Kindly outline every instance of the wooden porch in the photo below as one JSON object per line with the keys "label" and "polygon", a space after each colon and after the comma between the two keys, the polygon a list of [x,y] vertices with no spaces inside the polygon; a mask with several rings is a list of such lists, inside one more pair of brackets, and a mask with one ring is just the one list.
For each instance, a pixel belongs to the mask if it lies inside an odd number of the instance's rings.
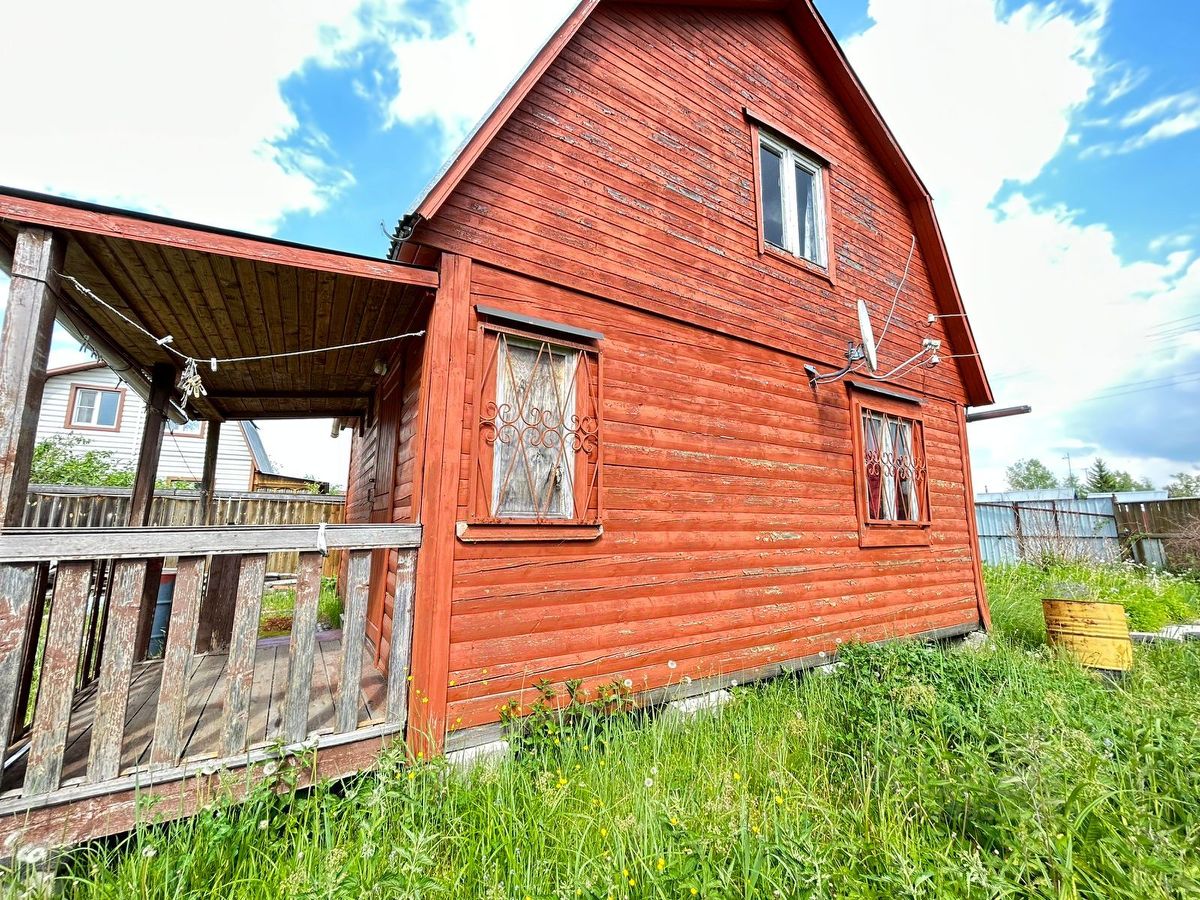
{"label": "wooden porch", "polygon": [[[251,767],[296,747],[315,748],[326,774],[347,774],[364,766],[387,740],[403,733],[407,712],[407,653],[411,640],[412,577],[420,526],[347,526],[343,525],[158,529],[15,529],[0,533],[0,695],[16,699],[0,707],[0,733],[8,736],[0,794],[0,839],[27,844],[65,844],[130,828],[139,810],[126,796],[168,795],[181,802],[162,818],[189,811],[204,795],[203,777]],[[365,649],[366,614],[373,554],[397,553],[398,582],[390,645],[397,649],[385,673]],[[135,641],[147,574],[171,557],[177,559],[175,591],[162,659],[137,661]],[[281,638],[257,638],[268,553],[299,552],[293,633]],[[197,653],[199,613],[209,591],[225,589],[218,576],[222,561],[235,561],[238,574],[230,641],[218,650]],[[323,553],[335,548],[348,554],[342,631],[317,633],[317,610]]]}

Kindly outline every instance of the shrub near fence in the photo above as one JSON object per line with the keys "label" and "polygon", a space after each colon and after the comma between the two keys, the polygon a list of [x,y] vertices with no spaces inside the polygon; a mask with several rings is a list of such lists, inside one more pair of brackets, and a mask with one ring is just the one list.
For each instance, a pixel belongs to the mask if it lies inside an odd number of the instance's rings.
{"label": "shrub near fence", "polygon": [[[88,487],[33,485],[30,489],[22,526],[43,528],[86,528],[119,527],[127,522],[131,495],[129,490]],[[341,524],[344,520],[344,498],[340,496],[266,492],[219,492],[214,496],[213,525]],[[203,525],[202,497],[199,491],[155,491],[149,524],[153,527]],[[268,572],[295,572],[299,562],[298,553],[278,553],[268,557]],[[326,560],[323,574],[336,578],[340,563],[340,551],[333,551]]]}

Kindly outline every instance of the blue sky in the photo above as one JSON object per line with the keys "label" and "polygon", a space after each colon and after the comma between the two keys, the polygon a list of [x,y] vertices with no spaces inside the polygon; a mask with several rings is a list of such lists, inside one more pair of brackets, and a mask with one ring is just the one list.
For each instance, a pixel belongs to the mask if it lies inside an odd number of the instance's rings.
{"label": "blue sky", "polygon": [[[818,5],[933,193],[959,279],[1000,403],[1034,403],[1035,416],[972,427],[977,487],[1002,488],[1004,466],[1020,456],[1038,455],[1056,469],[1068,451],[1080,466],[1096,455],[1162,482],[1170,473],[1200,465],[1194,422],[1200,415],[1200,311],[1200,72],[1194,48],[1200,40],[1200,4],[1183,0],[818,0]],[[75,29],[63,35],[46,105],[71,110],[0,141],[0,182],[371,254],[383,254],[389,231],[450,150],[572,5],[574,0],[525,0],[519,18],[497,0],[214,0],[205,17],[180,24],[170,6],[146,0],[119,0],[104,6],[68,0]],[[267,425],[268,447],[283,467],[342,480],[346,446],[294,440],[302,426]],[[45,31],[62,12],[26,5],[5,23],[12,33]],[[7,53],[0,68],[11,79],[38,66],[36,45]],[[232,31],[220,24],[232,15],[242,26]],[[73,352],[60,343],[56,359]]]}

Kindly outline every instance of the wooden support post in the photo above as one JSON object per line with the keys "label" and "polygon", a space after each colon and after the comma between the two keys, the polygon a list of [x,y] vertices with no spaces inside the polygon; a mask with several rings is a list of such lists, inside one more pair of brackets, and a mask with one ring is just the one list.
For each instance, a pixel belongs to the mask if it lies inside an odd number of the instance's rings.
{"label": "wooden support post", "polygon": [[449,666],[451,607],[458,506],[458,482],[464,433],[467,357],[471,310],[472,260],[444,253],[441,263],[441,284],[428,322],[421,390],[421,417],[426,426],[419,464],[422,469],[419,515],[424,529],[417,565],[412,651],[412,689],[409,696],[408,741],[414,753],[423,751],[428,756],[440,752],[445,736]]}
{"label": "wooden support post", "polygon": [[129,512],[128,526],[133,527],[144,527],[149,525],[155,485],[166,421],[166,412],[176,380],[176,368],[170,364],[158,363],[153,368],[150,400],[147,407]]}
{"label": "wooden support post", "polygon": [[0,344],[0,522],[6,527],[19,527],[23,519],[50,344],[57,307],[55,295],[60,271],[64,268],[66,240],[43,229],[21,227],[18,231],[11,270],[11,281]]}
{"label": "wooden support post", "polygon": [[215,490],[216,469],[221,429],[221,423],[217,421],[210,421],[207,425],[206,442],[202,478],[200,486],[201,495],[200,518],[200,525],[210,525],[214,524],[212,520]]}
{"label": "wooden support post", "polygon": [[[214,556],[211,561],[208,585],[201,603],[195,649],[197,653],[219,652],[228,649],[231,636],[237,587],[242,556]],[[200,488],[201,492],[200,524],[213,526],[215,488],[216,468],[221,427],[221,422],[209,421],[207,428],[204,467]]]}
{"label": "wooden support post", "polygon": [[[176,368],[170,364],[159,363],[153,366],[150,402],[147,406],[127,524],[131,527],[147,527],[150,522],[156,478],[166,423],[166,411],[176,381]],[[145,658],[148,651],[163,566],[163,559],[150,559],[147,568],[135,647],[136,659],[140,661]]]}

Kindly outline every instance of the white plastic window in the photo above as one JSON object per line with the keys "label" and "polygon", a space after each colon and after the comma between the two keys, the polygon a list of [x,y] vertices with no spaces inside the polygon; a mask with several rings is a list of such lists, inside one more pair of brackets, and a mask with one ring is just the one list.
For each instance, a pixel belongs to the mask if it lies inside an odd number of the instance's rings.
{"label": "white plastic window", "polygon": [[787,143],[764,132],[760,136],[759,154],[761,181],[760,189],[764,238],[767,243],[823,268],[827,266],[825,209],[824,204],[824,165]]}

